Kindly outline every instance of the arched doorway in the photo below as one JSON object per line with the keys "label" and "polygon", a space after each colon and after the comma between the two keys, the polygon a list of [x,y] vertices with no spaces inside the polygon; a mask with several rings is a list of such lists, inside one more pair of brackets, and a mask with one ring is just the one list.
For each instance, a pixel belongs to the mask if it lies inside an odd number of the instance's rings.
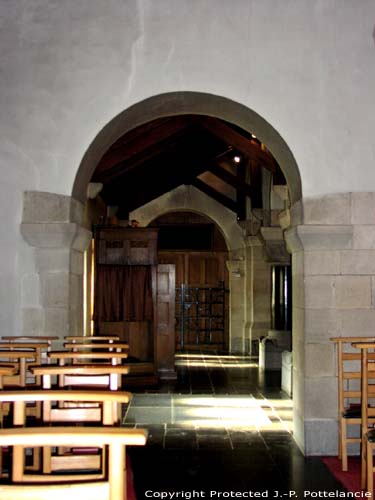
{"label": "arched doorway", "polygon": [[[119,114],[100,131],[86,152],[78,169],[72,192],[72,199],[67,201],[73,205],[86,203],[87,189],[96,168],[104,154],[119,138],[143,125],[165,118],[192,115],[201,116],[208,121],[214,118],[229,123],[233,132],[236,127],[248,134],[254,134],[261,144],[265,144],[279,166],[286,180],[291,205],[301,199],[301,182],[298,168],[290,150],[285,142],[274,128],[255,112],[240,104],[222,97],[202,93],[188,92],[178,92],[151,97],[137,104]],[[237,214],[226,207],[225,215],[227,224],[224,234],[229,246],[230,261],[228,265],[231,285],[231,351],[250,352],[252,335],[258,339],[269,326],[264,320],[265,310],[269,315],[269,306],[261,303],[256,317],[247,305],[254,302],[254,292],[259,297],[262,292],[270,301],[271,293],[269,286],[265,290],[262,285],[270,279],[269,267],[271,262],[263,259],[263,248],[258,237],[252,231],[259,231],[257,216],[243,225],[238,224]],[[71,299],[74,303],[74,308],[67,306],[68,317],[82,315],[77,304],[77,291],[80,286],[75,276],[69,283]],[[275,242],[280,240],[280,228],[275,231],[268,225],[261,235],[263,241],[268,242],[265,247],[272,252]],[[186,199],[186,191],[190,191],[190,201],[196,199],[194,188],[185,187],[175,189],[172,197],[179,196]],[[214,203],[207,194],[205,202],[209,210]],[[77,238],[73,237],[68,241],[70,245],[77,245]],[[237,146],[240,151],[243,145],[238,142]],[[69,209],[71,214],[75,214],[74,210]],[[262,181],[262,187],[268,183]],[[245,299],[251,296],[251,302]]]}
{"label": "arched doorway", "polygon": [[[87,151],[78,170],[72,193],[75,199],[84,200],[88,184],[91,180],[96,167],[108,149],[129,132],[142,128],[142,125],[149,124],[168,117],[199,116],[206,117],[209,128],[212,117],[218,118],[256,137],[260,144],[266,144],[269,151],[276,160],[286,180],[289,194],[289,202],[294,203],[301,198],[301,183],[297,165],[289,148],[275,129],[255,112],[238,103],[219,96],[193,92],[176,92],[152,97],[134,105],[117,116],[101,130]],[[259,230],[257,217],[245,222],[246,214],[242,226],[238,224],[239,215],[228,209],[226,216],[226,225],[224,233],[230,249],[230,275],[232,279],[233,291],[232,295],[234,305],[231,309],[231,350],[245,352],[252,348],[252,342],[265,335],[269,326],[266,316],[269,306],[260,303],[258,309],[260,313],[256,318],[248,306],[249,302],[244,297],[244,289],[248,289],[253,275],[259,278],[257,287],[259,292],[261,282],[269,281],[269,270],[267,265],[262,266],[261,270],[249,268],[246,263],[250,258],[261,263],[264,241],[268,250],[273,248],[275,241],[280,247],[284,245],[282,232],[269,228],[262,232],[260,246],[257,235],[254,239],[253,229]],[[186,191],[189,191],[189,203],[193,207],[197,198],[195,186],[180,186],[175,189],[172,185],[173,197],[186,198]],[[206,212],[215,213],[216,207],[211,210],[212,198],[206,197]],[[146,199],[142,211],[153,204]],[[266,289],[263,296],[271,296],[270,290]],[[235,146],[242,151],[241,141]],[[263,186],[267,184],[267,179],[262,179]],[[137,218],[137,209],[133,215]],[[270,261],[274,258],[271,254]]]}
{"label": "arched doorway", "polygon": [[[228,266],[231,295],[231,332],[229,346],[231,352],[248,353],[270,327],[271,291],[271,266],[278,263],[276,247],[284,244],[281,228],[273,224],[271,188],[277,184],[284,188],[281,200],[288,203],[298,201],[302,195],[298,171],[290,151],[275,130],[255,113],[235,103],[219,97],[192,93],[182,93],[157,96],[134,106],[114,119],[97,137],[82,161],[73,190],[73,196],[80,199],[83,195],[82,189],[88,182],[103,183],[108,207],[120,207],[121,219],[135,219],[146,227],[161,210],[192,210],[201,204],[201,212],[211,216],[221,226],[230,251]],[[228,151],[215,150],[216,143],[211,146],[216,155],[215,159],[225,157],[226,165],[215,165],[209,169],[222,180],[238,192],[252,193],[254,203],[249,207],[246,203],[238,210],[238,198],[233,199],[226,193],[216,191],[213,197],[212,184],[205,191],[202,186],[202,180],[191,182],[188,169],[163,191],[150,193],[150,188],[142,184],[142,174],[135,177],[136,183],[121,184],[122,169],[125,163],[127,173],[136,171],[140,164],[148,163],[148,156],[142,153],[146,145],[154,147],[151,156],[158,150],[150,136],[156,135],[158,143],[168,142],[167,131],[174,135],[196,125],[213,134],[219,142],[228,138],[229,144],[233,144]],[[241,163],[241,154],[250,153],[248,147],[265,160],[278,165],[273,170],[271,165],[266,174],[252,178],[252,184],[248,183],[246,177],[239,179],[232,163]],[[139,191],[147,191],[147,196],[142,196],[142,202],[134,207],[130,201]],[[143,173],[150,175],[152,189],[158,182],[155,172],[145,169]],[[118,161],[118,149],[124,153],[124,164]],[[170,167],[166,172],[172,178],[176,172]],[[198,177],[206,172],[198,170],[193,175]],[[216,205],[224,205],[225,210],[218,209]],[[130,142],[132,150],[125,151]],[[159,162],[156,167],[160,168],[164,165]],[[259,212],[250,213],[253,208]],[[265,147],[264,137],[268,142]],[[271,144],[273,151],[267,147]]]}
{"label": "arched doorway", "polygon": [[219,228],[207,217],[196,212],[182,211],[173,211],[156,216],[147,226],[158,228],[158,262],[162,264],[171,264],[175,266],[176,284],[175,320],[176,352],[185,350],[228,351],[229,343],[229,283],[226,263],[228,259],[228,249],[224,238]]}

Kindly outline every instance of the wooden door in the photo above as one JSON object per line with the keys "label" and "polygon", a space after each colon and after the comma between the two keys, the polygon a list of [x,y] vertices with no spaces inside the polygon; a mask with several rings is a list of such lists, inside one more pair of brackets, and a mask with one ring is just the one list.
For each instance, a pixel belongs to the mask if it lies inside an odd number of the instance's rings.
{"label": "wooden door", "polygon": [[157,267],[157,299],[156,318],[155,359],[155,363],[158,374],[161,379],[176,379],[175,362],[174,358],[175,354],[175,264],[159,264]]}

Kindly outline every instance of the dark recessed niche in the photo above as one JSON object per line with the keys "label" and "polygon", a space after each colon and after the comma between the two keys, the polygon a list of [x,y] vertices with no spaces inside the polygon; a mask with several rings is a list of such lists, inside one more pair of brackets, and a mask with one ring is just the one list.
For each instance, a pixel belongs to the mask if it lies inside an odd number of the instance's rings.
{"label": "dark recessed niche", "polygon": [[211,251],[213,246],[213,233],[214,225],[200,225],[196,224],[191,226],[160,226],[158,236],[158,250],[186,250],[207,251]]}

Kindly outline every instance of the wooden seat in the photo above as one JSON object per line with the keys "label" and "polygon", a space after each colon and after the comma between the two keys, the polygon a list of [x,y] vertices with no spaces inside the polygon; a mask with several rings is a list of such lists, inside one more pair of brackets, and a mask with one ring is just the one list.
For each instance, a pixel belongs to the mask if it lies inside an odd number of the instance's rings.
{"label": "wooden seat", "polygon": [[127,358],[128,354],[124,352],[94,352],[90,350],[90,352],[82,352],[60,351],[52,351],[48,353],[48,357],[53,360],[56,360],[60,366],[64,366],[69,362],[73,364],[80,363],[84,363],[93,362],[93,360],[99,360],[104,363],[115,365],[121,364],[123,360]]}
{"label": "wooden seat", "polygon": [[[43,390],[36,390],[4,391],[0,392],[0,402],[8,402],[13,404],[13,426],[25,426],[26,420],[26,406],[30,401],[42,403],[43,424],[50,425],[72,422],[81,424],[85,422],[100,423],[105,426],[112,426],[118,422],[118,413],[113,411],[118,404],[127,403],[131,400],[131,393],[120,391],[89,391],[61,389],[57,390]],[[77,453],[73,456],[69,455],[68,459],[63,455],[52,456],[51,448],[43,447],[43,472],[48,473],[54,470],[81,468],[85,465],[88,468],[101,469],[101,458],[99,454],[94,454],[82,456]],[[22,448],[15,448],[13,454],[18,459],[14,462],[21,464],[13,468],[13,480],[24,481],[24,453]],[[55,402],[74,402],[80,404],[74,407],[60,406],[51,406]],[[87,407],[85,403],[96,403],[100,406]]]}
{"label": "wooden seat", "polygon": [[74,342],[64,342],[64,348],[70,351],[75,352],[83,352],[86,350],[96,351],[96,350],[112,352],[127,352],[129,348],[129,344],[121,342],[105,342],[81,342],[80,343]]}
{"label": "wooden seat", "polygon": [[64,338],[66,342],[83,343],[90,342],[88,343],[99,342],[112,342],[119,341],[120,337],[116,335],[101,335],[99,336],[96,335],[92,336],[65,336]]}
{"label": "wooden seat", "polygon": [[[33,373],[42,377],[42,387],[45,389],[52,389],[52,377],[57,377],[57,381],[59,388],[72,388],[72,387],[89,390],[106,389],[114,391],[121,389],[121,377],[129,373],[129,367],[121,365],[97,365],[92,364],[88,365],[78,365],[62,366],[50,365],[32,368]],[[119,404],[114,402],[113,411],[117,417],[116,421],[120,417]]]}
{"label": "wooden seat", "polygon": [[4,386],[3,377],[9,377],[15,375],[17,371],[17,368],[13,366],[0,365],[0,389],[3,389]]}
{"label": "wooden seat", "polygon": [[[3,377],[8,377],[16,374],[17,370],[15,367],[9,366],[1,366],[0,364],[0,390],[4,389],[3,388]],[[8,413],[3,411],[3,403],[0,403],[0,427],[4,426],[3,425],[3,421],[4,413]],[[1,447],[0,449],[0,477],[2,477],[3,465],[3,453]]]}
{"label": "wooden seat", "polygon": [[44,342],[0,342],[0,364],[10,366],[17,368],[16,373],[8,377],[4,377],[3,382],[4,385],[15,385],[23,387],[31,383],[40,384],[40,380],[38,378],[33,382],[28,381],[27,377],[30,372],[29,370],[31,366],[40,365],[42,362],[42,354],[44,350],[47,350],[48,344]]}
{"label": "wooden seat", "polygon": [[[353,443],[361,443],[361,409],[360,405],[361,395],[361,351],[352,346],[353,342],[370,342],[375,341],[375,337],[334,337],[330,339],[336,344],[338,373],[338,446],[342,469],[344,471],[348,471],[348,444]],[[358,437],[349,436],[349,430],[351,426],[356,426],[358,430]],[[375,355],[370,356],[375,359]],[[375,423],[375,419],[371,420]]]}
{"label": "wooden seat", "polygon": [[361,423],[361,488],[366,489],[373,499],[373,475],[375,470],[373,463],[373,455],[375,447],[375,433],[373,428],[369,430],[369,426],[373,425],[375,417],[375,361],[375,342],[354,342],[353,347],[361,350]]}
{"label": "wooden seat", "polygon": [[[38,336],[30,336],[24,335],[26,336],[1,336],[2,340],[7,342],[16,344],[24,342],[31,343],[43,343],[47,344],[46,352],[52,351],[52,345],[53,341],[60,339],[56,336],[48,336],[44,335]],[[46,353],[44,349],[42,349],[42,362],[48,362],[48,358],[46,357]]]}
{"label": "wooden seat", "polygon": [[122,365],[114,365],[102,364],[100,365],[92,364],[86,365],[66,365],[60,366],[53,365],[32,367],[31,370],[34,374],[42,377],[42,387],[48,389],[52,389],[52,377],[58,377],[58,387],[77,386],[89,388],[87,386],[95,388],[99,386],[105,387],[111,390],[117,390],[121,388],[121,384],[120,377],[129,373],[129,367]]}
{"label": "wooden seat", "polygon": [[[45,446],[49,447],[54,446],[72,445],[108,447],[106,465],[107,472],[103,480],[98,481],[96,477],[84,477],[84,482],[80,484],[78,476],[68,474],[67,476],[60,475],[59,484],[51,484],[55,477],[44,475],[38,479],[42,483],[36,484],[30,479],[30,484],[0,484],[0,499],[5,500],[48,500],[52,499],[57,500],[81,500],[85,499],[96,500],[126,500],[126,478],[125,445],[145,445],[147,437],[146,430],[105,427],[84,428],[80,427],[66,427],[64,428],[26,428],[0,429],[0,446],[12,446],[17,449],[26,447]],[[29,479],[26,475],[25,480]]]}

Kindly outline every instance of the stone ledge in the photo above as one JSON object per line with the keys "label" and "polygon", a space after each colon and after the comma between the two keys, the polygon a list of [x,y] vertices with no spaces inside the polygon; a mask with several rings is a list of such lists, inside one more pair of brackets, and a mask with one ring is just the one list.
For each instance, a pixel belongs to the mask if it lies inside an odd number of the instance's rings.
{"label": "stone ledge", "polygon": [[50,223],[73,222],[78,223],[82,222],[84,209],[82,204],[69,196],[46,192],[32,191],[26,191],[23,195],[23,212],[22,223]]}
{"label": "stone ledge", "polygon": [[304,250],[344,250],[352,248],[353,234],[353,226],[348,225],[338,226],[306,225],[302,225],[288,229],[285,233],[286,244],[289,252],[298,252]]}
{"label": "stone ledge", "polygon": [[87,247],[91,238],[91,232],[83,228],[76,223],[68,222],[63,223],[21,223],[21,233],[26,242],[30,245],[37,248],[69,248],[73,246],[74,249],[82,249]]}

